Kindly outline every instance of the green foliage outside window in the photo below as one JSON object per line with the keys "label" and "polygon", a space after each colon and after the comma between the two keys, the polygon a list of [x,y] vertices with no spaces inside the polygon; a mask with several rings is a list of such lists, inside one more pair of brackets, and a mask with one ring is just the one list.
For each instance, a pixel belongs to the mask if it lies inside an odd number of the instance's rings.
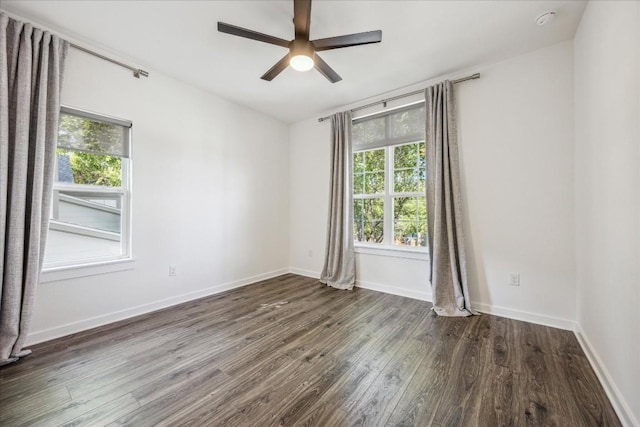
{"label": "green foliage outside window", "polygon": [[[378,149],[354,153],[354,195],[364,195],[385,194],[385,149]],[[384,236],[384,202],[383,198],[354,199],[354,234],[356,240],[375,243],[382,243]]]}
{"label": "green foliage outside window", "polygon": [[[399,245],[426,246],[426,228],[427,222],[425,188],[425,142],[399,145],[392,147],[393,157],[391,190],[393,209],[393,243]],[[354,237],[358,242],[382,243],[384,239],[385,150],[385,148],[355,152],[353,157],[354,165]]]}
{"label": "green foliage outside window", "polygon": [[122,174],[121,171],[122,162],[119,157],[82,152],[62,149],[58,149],[57,154],[67,155],[70,159],[71,167],[74,179],[73,183],[114,187],[120,187]]}
{"label": "green foliage outside window", "polygon": [[75,184],[83,184],[116,187],[122,186],[122,161],[121,157],[101,153],[119,153],[123,143],[123,132],[121,127],[108,123],[104,123],[66,114],[62,114],[60,118],[58,145],[64,147],[57,150],[58,155],[62,154],[69,157]]}

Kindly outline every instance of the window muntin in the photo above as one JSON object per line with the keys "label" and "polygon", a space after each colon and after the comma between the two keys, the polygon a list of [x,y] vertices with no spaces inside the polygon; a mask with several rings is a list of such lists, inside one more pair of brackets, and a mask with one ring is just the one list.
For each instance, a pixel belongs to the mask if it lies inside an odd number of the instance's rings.
{"label": "window muntin", "polygon": [[425,189],[426,168],[425,159],[424,126],[424,104],[419,104],[399,109],[391,112],[354,121],[353,131],[354,143],[353,168],[354,238],[356,242],[382,245],[409,246],[426,247],[427,219]]}
{"label": "window muntin", "polygon": [[130,122],[63,107],[60,114],[58,147],[56,153],[56,167],[50,223],[44,262],[45,269],[50,268],[81,265],[130,257],[129,221],[130,217]]}

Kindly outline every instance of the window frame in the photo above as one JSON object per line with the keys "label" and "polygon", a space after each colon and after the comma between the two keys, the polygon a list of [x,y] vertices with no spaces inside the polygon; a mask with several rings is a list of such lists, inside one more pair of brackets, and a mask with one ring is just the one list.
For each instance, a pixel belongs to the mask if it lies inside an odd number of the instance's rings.
{"label": "window frame", "polygon": [[[426,191],[410,192],[395,192],[394,188],[395,166],[394,168],[395,147],[412,144],[426,143],[424,133],[421,138],[416,137],[398,140],[389,137],[389,127],[388,122],[385,128],[385,137],[383,141],[379,140],[371,144],[357,147],[352,146],[351,160],[353,164],[355,153],[384,149],[384,193],[370,194],[355,194],[353,185],[351,189],[352,204],[357,200],[382,198],[384,203],[383,220],[383,241],[379,243],[363,242],[356,240],[354,235],[354,249],[358,253],[414,259],[428,259],[428,246],[414,246],[394,244],[394,199],[400,197],[426,197]],[[420,101],[388,110],[352,119],[354,125],[360,122],[381,117],[391,117],[394,113],[422,107],[425,101]],[[356,174],[354,166],[351,172],[353,178]]]}
{"label": "window frame", "polygon": [[[58,166],[57,165],[58,159],[56,154],[54,173],[55,174],[53,186],[49,230],[64,229],[64,224],[52,222],[58,201],[56,195],[59,191],[110,195],[120,200],[120,255],[88,257],[83,259],[43,263],[43,269],[40,283],[48,282],[130,269],[134,268],[135,262],[132,245],[132,122],[127,120],[63,105],[60,109],[60,113],[100,122],[117,125],[125,128],[124,156],[116,156],[121,158],[121,185],[117,187],[99,186],[87,184],[74,184],[57,181]],[[62,149],[71,151],[84,152],[84,150],[61,147],[56,143],[56,149]],[[87,235],[91,235],[94,231],[88,230]]]}

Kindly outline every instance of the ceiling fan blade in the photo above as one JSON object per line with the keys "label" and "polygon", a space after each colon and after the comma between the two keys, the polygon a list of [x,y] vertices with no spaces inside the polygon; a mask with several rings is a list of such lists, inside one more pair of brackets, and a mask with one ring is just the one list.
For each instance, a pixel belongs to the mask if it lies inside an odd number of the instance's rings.
{"label": "ceiling fan blade", "polygon": [[369,44],[381,42],[382,36],[381,30],[375,30],[377,31],[372,31],[320,39],[312,41],[316,51],[321,51],[346,47]]}
{"label": "ceiling fan blade", "polygon": [[265,34],[221,22],[218,22],[218,31],[225,33],[250,39],[256,40],[262,42],[276,45],[288,48],[290,43],[289,41]]}
{"label": "ceiling fan blade", "polygon": [[343,79],[329,66],[329,65],[316,54],[314,54],[314,60],[315,68],[332,83],[335,83]]}
{"label": "ceiling fan blade", "polygon": [[310,29],[311,7],[311,0],[294,0],[294,15],[295,37],[296,40],[300,39],[309,40]]}
{"label": "ceiling fan blade", "polygon": [[289,66],[289,54],[287,54],[264,74],[261,78],[262,79],[267,81],[271,81],[285,69]]}

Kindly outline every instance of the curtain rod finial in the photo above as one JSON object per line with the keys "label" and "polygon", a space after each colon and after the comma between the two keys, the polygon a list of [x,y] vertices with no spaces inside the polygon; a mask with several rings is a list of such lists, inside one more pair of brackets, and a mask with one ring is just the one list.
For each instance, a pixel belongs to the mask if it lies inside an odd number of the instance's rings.
{"label": "curtain rod finial", "polygon": [[133,71],[133,74],[135,78],[140,78],[140,76],[147,77],[149,76],[149,73],[146,71],[141,69],[137,69]]}

